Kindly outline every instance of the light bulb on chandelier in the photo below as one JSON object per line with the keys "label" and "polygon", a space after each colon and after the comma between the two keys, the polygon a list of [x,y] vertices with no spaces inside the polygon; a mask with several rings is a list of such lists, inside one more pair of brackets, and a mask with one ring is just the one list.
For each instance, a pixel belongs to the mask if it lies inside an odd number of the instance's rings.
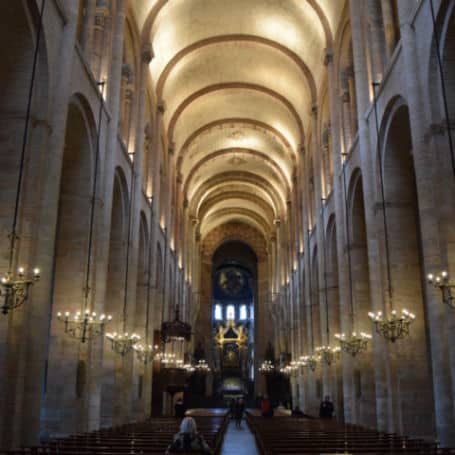
{"label": "light bulb on chandelier", "polygon": [[441,291],[443,303],[454,309],[455,309],[455,296],[453,291],[455,288],[455,282],[450,281],[449,275],[447,271],[442,271],[441,273],[436,275],[431,273],[427,275],[427,279],[428,283],[439,289]]}

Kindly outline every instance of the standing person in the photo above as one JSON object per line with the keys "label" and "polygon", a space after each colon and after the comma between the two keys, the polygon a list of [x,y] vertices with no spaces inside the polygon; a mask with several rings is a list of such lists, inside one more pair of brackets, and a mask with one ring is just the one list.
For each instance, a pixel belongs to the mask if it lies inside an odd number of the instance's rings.
{"label": "standing person", "polygon": [[319,417],[323,419],[331,419],[333,415],[334,410],[334,406],[332,402],[331,403],[330,398],[329,396],[325,396],[324,401],[321,402],[320,408]]}
{"label": "standing person", "polygon": [[202,454],[213,455],[213,452],[204,439],[202,435],[197,432],[197,428],[195,420],[191,417],[185,417],[182,421],[180,427],[180,431],[174,435],[173,442],[168,447],[166,451],[166,455],[174,453],[182,453],[193,452]]}
{"label": "standing person", "polygon": [[237,400],[235,408],[235,422],[236,428],[241,428],[241,423],[245,407],[243,398],[241,398]]}

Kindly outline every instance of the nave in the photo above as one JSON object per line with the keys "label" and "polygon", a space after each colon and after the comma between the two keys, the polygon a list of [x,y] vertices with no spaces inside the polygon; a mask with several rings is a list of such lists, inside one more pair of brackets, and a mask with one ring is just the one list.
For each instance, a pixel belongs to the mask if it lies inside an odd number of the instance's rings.
{"label": "nave", "polygon": [[[311,417],[295,424],[280,417],[249,422],[259,450],[306,450],[306,434],[318,444],[321,430],[330,450],[354,443],[364,452],[385,447],[430,450],[455,446],[455,0],[0,0],[0,451],[50,444],[45,450],[70,450],[87,439],[85,450],[122,450],[133,444],[160,451],[180,424],[172,417],[188,409],[290,409],[318,418],[322,402],[335,418],[322,431]],[[240,436],[213,417],[213,422],[195,416],[208,441],[225,433],[225,442],[243,445]],[[297,432],[281,447],[274,438],[275,429],[285,432],[286,422]]]}

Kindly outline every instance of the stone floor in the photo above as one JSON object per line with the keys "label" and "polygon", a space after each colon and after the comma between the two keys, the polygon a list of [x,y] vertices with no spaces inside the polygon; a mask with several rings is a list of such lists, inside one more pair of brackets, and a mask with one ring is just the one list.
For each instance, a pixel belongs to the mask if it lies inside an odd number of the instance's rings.
{"label": "stone floor", "polygon": [[254,437],[245,421],[242,421],[241,429],[236,429],[234,422],[230,422],[226,431],[220,455],[260,455],[256,445]]}

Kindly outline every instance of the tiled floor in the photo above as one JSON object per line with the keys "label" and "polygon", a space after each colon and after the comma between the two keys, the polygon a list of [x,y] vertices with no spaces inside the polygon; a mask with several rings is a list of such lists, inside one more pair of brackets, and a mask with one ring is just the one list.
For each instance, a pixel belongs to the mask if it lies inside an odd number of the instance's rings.
{"label": "tiled floor", "polygon": [[225,434],[223,443],[220,455],[259,455],[259,452],[256,446],[255,439],[244,420],[240,429],[235,428],[235,423],[230,422]]}

